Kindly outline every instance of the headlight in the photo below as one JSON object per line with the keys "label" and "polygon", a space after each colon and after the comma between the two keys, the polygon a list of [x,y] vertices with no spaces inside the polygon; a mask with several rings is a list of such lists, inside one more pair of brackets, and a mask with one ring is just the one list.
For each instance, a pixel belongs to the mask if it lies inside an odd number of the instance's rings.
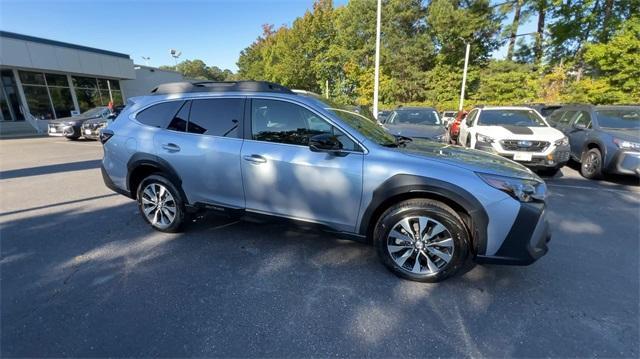
{"label": "headlight", "polygon": [[489,185],[495,188],[505,192],[522,202],[530,202],[534,200],[543,201],[546,197],[547,190],[546,185],[543,181],[502,176],[482,173],[478,173],[476,174]]}
{"label": "headlight", "polygon": [[488,136],[484,135],[478,133],[477,135],[476,133],[476,140],[479,142],[489,143],[493,143],[494,141],[494,139]]}
{"label": "headlight", "polygon": [[633,142],[619,139],[614,137],[613,142],[621,149],[626,149],[639,150],[640,148],[640,143]]}
{"label": "headlight", "polygon": [[564,136],[563,138],[554,142],[555,146],[565,146],[569,145],[569,141],[568,137]]}

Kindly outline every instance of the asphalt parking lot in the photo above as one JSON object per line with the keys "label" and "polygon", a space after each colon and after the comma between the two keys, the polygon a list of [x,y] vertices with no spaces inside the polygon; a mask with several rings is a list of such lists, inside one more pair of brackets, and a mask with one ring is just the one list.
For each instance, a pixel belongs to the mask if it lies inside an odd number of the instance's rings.
{"label": "asphalt parking lot", "polygon": [[423,284],[400,280],[385,269],[379,262],[372,247],[283,224],[248,223],[207,215],[191,223],[181,235],[157,233],[145,224],[133,201],[109,191],[103,184],[98,166],[102,151],[99,143],[49,138],[0,140],[0,221],[1,357],[124,356],[322,357],[337,356],[376,357],[474,356],[501,357],[639,357],[640,189],[635,179],[614,176],[599,182],[583,180],[575,170],[566,166],[560,175],[548,180],[550,191],[549,211],[554,235],[547,255],[529,267],[477,266],[465,274],[439,284]]}

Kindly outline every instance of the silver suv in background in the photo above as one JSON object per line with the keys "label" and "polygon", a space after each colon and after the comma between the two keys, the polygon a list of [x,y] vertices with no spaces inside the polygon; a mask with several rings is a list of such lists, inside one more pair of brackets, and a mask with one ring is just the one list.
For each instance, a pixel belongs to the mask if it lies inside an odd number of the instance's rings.
{"label": "silver suv in background", "polygon": [[177,232],[191,212],[205,208],[245,215],[266,215],[313,223],[339,236],[372,242],[384,264],[397,275],[412,280],[432,282],[441,280],[455,273],[470,259],[484,263],[529,264],[546,253],[550,233],[545,210],[546,185],[539,177],[523,166],[499,156],[428,141],[390,135],[373,120],[312,95],[297,94],[282,86],[264,81],[177,83],[162,85],[147,96],[131,99],[119,117],[100,133],[104,149],[101,173],[108,187],[137,201],[142,216],[155,230]]}

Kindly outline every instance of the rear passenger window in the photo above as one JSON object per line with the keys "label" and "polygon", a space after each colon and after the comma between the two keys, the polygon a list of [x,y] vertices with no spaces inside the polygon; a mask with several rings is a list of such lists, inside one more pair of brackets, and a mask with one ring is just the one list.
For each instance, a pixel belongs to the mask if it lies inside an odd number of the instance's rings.
{"label": "rear passenger window", "polygon": [[190,114],[188,125],[188,132],[192,133],[235,138],[239,137],[238,130],[244,111],[244,99],[226,98],[214,99],[192,100]]}
{"label": "rear passenger window", "polygon": [[564,113],[564,111],[562,111],[556,110],[555,112],[554,110],[548,118],[548,121],[554,123],[558,123]]}
{"label": "rear passenger window", "polygon": [[136,120],[146,125],[161,128],[166,128],[169,123],[184,103],[184,101],[172,101],[168,102],[165,102],[154,105],[140,112],[136,116]]}
{"label": "rear passenger window", "polygon": [[169,124],[167,128],[169,130],[182,132],[186,132],[189,115],[189,111],[192,103],[188,101],[183,104],[182,108],[178,111]]}

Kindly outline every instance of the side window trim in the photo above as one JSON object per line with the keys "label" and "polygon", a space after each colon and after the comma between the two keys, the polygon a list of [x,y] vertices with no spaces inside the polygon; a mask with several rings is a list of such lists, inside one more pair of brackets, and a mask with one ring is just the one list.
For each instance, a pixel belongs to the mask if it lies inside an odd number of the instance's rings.
{"label": "side window trim", "polygon": [[[324,115],[319,113],[314,109],[304,104],[279,97],[259,96],[250,96],[245,103],[245,118],[244,125],[245,123],[244,139],[259,142],[263,142],[258,140],[254,140],[252,135],[253,131],[252,124],[252,110],[253,100],[258,99],[281,101],[293,104],[301,107],[311,112],[319,118],[340,131],[358,146],[361,150],[345,150],[345,152],[364,154],[368,154],[368,149],[347,131],[329,119]],[[271,142],[275,144],[288,146],[307,147],[303,145]]]}

